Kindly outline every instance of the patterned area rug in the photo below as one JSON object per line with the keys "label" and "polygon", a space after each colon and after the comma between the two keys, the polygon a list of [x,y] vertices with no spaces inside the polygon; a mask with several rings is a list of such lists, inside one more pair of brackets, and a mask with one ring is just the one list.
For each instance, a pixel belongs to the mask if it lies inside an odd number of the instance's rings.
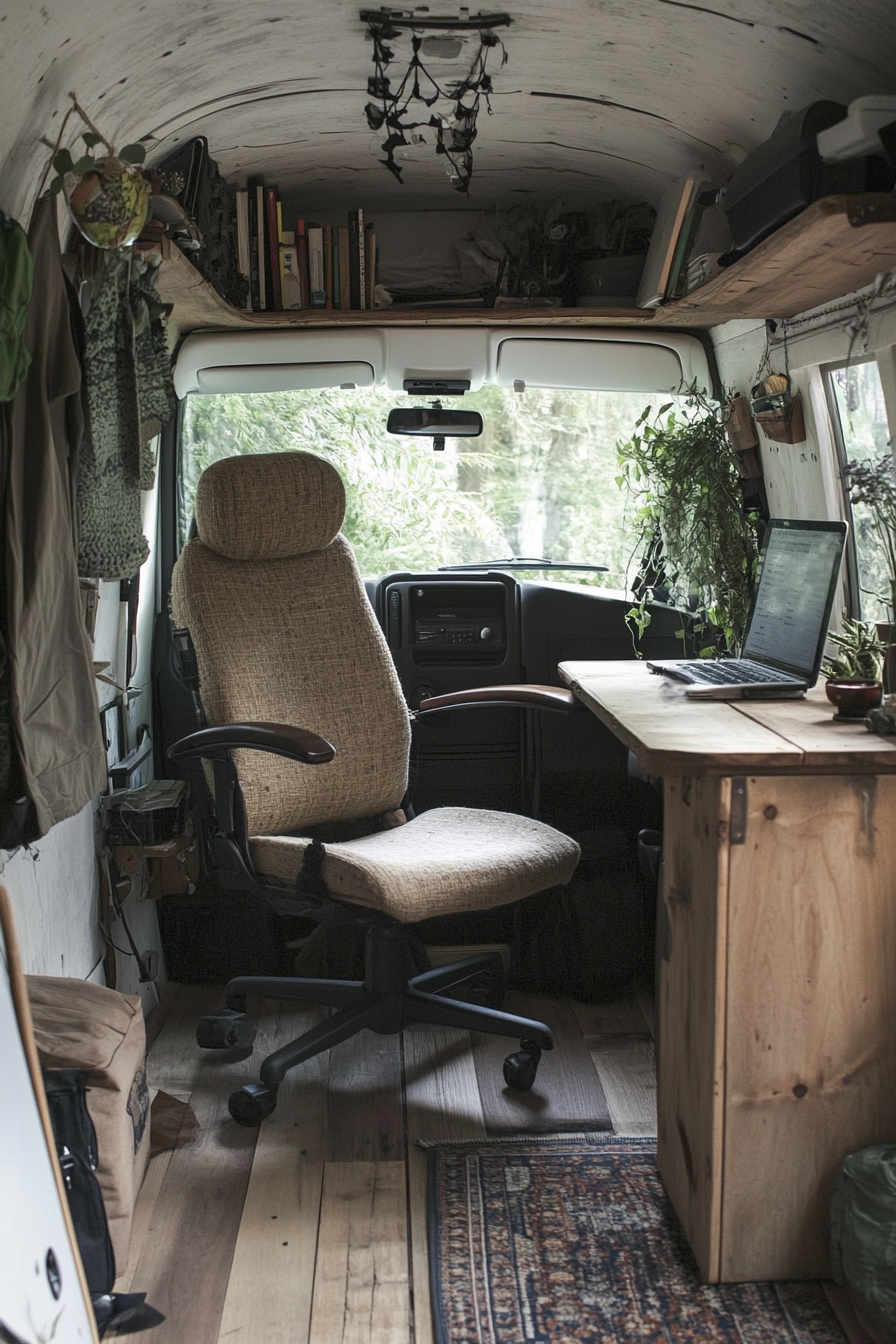
{"label": "patterned area rug", "polygon": [[429,1150],[429,1227],[433,1308],[438,1344],[609,1344],[613,1341],[666,1344],[711,1344],[843,1344],[846,1339],[818,1284],[793,1282],[707,1286],[703,1282],[657,1173],[655,1139],[597,1139],[587,1136],[436,1146]]}

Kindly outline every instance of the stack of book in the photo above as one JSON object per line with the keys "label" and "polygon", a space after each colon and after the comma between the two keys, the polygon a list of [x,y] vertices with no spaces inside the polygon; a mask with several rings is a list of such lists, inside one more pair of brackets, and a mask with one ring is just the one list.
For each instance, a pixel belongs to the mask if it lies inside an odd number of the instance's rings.
{"label": "stack of book", "polygon": [[375,305],[376,239],[372,223],[365,225],[363,210],[350,211],[346,226],[321,225],[298,218],[293,229],[283,227],[283,213],[278,189],[251,178],[246,188],[236,192],[238,267],[250,284],[246,308],[255,311],[277,311],[303,309],[372,309]]}

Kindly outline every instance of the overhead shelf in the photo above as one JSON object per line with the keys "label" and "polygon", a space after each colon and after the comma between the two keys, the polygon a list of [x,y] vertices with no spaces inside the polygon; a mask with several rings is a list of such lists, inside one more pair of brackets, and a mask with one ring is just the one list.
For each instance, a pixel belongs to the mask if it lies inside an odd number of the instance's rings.
{"label": "overhead shelf", "polygon": [[864,287],[896,264],[896,193],[830,196],[812,204],[744,257],[691,295],[657,309],[522,307],[434,309],[310,310],[253,313],[236,309],[224,300],[177,248],[166,244],[158,287],[162,300],[174,306],[168,329],[173,343],[196,329],[233,329],[335,327],[369,324],[411,326],[445,325],[474,326],[660,326],[666,328],[706,329],[733,319],[790,317]]}

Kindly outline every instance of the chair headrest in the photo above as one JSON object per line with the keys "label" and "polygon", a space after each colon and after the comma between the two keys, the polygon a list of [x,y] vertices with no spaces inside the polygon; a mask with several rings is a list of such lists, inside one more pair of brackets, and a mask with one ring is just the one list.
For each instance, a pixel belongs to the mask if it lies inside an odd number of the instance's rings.
{"label": "chair headrest", "polygon": [[269,559],[290,557],[325,548],[339,532],[345,513],[345,489],[337,469],[309,452],[285,452],[231,457],[210,465],[203,473],[197,487],[195,509],[199,538],[215,552],[233,559]]}

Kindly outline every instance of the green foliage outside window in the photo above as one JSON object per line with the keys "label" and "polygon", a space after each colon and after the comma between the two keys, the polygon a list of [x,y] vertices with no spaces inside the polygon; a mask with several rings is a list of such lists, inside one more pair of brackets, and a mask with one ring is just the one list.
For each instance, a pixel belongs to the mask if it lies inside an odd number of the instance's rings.
{"label": "green foliage outside window", "polygon": [[492,385],[462,398],[444,398],[444,403],[482,411],[486,428],[479,439],[448,440],[445,452],[433,452],[432,440],[388,435],[384,425],[391,406],[420,406],[421,400],[380,388],[258,394],[192,395],[186,402],[181,434],[182,538],[187,534],[198,476],[212,461],[242,453],[307,450],[331,461],[346,481],[348,506],[344,529],[356,550],[362,572],[373,577],[398,569],[427,570],[441,565],[529,556],[608,565],[608,575],[532,571],[530,576],[623,589],[638,534],[626,492],[619,490],[614,442],[629,429],[644,403],[644,395],[529,389],[521,394]]}

